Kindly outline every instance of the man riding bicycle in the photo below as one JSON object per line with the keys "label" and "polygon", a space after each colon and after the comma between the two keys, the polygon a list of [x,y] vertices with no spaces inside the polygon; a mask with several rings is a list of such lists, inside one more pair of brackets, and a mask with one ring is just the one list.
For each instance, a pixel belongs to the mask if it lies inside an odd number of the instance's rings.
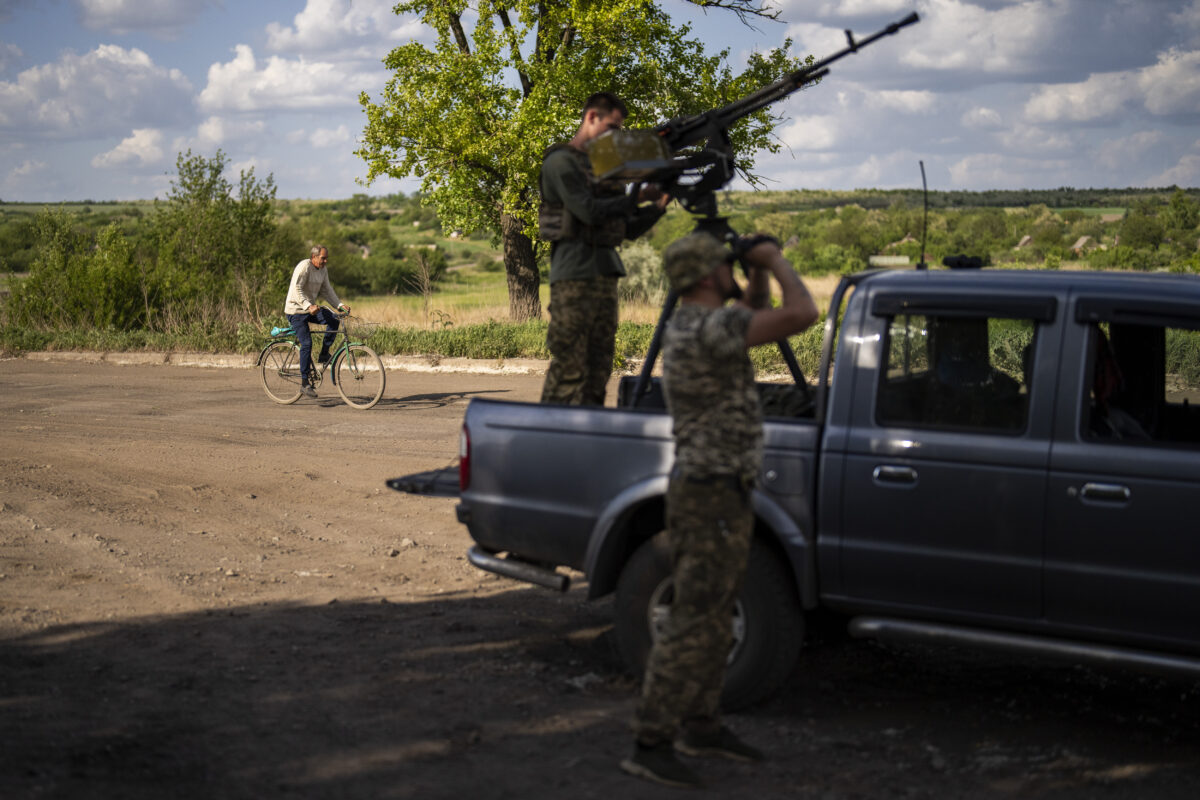
{"label": "man riding bicycle", "polygon": [[323,297],[344,313],[349,313],[349,307],[342,304],[331,286],[325,266],[328,259],[327,248],[318,244],[312,247],[310,258],[299,261],[293,272],[285,304],[285,313],[299,343],[302,381],[301,391],[306,397],[315,398],[317,394],[310,381],[312,339],[308,323],[318,323],[326,327],[318,360],[323,364],[331,358],[329,351],[339,324],[338,316],[329,309],[319,306],[316,301]]}

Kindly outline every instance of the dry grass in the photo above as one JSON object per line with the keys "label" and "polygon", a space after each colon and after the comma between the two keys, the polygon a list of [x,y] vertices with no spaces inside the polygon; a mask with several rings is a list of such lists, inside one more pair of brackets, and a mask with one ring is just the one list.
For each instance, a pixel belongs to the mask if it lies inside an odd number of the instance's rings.
{"label": "dry grass", "polygon": [[[507,290],[503,274],[498,274],[494,285],[475,287],[467,291],[456,288],[434,292],[431,297],[430,312],[426,318],[421,296],[390,296],[357,298],[351,303],[355,314],[388,327],[411,328],[432,328],[478,324],[493,321],[507,321],[509,317]],[[656,323],[661,312],[660,305],[647,303],[623,303],[620,312],[622,321],[650,324]],[[838,276],[831,275],[804,279],[819,309],[825,309],[839,280]],[[543,282],[540,291],[542,303],[542,319],[548,319],[549,285]]]}

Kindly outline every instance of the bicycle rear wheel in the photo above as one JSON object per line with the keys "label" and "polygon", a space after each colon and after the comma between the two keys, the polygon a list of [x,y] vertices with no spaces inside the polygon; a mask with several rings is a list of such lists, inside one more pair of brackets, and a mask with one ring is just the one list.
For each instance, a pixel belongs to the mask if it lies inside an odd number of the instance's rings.
{"label": "bicycle rear wheel", "polygon": [[260,360],[262,384],[269,397],[276,403],[285,404],[295,403],[301,396],[301,377],[299,347],[292,341],[273,342],[263,353]]}
{"label": "bicycle rear wheel", "polygon": [[385,389],[386,379],[384,367],[380,358],[371,348],[360,344],[352,344],[344,351],[333,366],[335,386],[344,401],[350,406],[360,409],[368,409],[374,406],[382,396]]}

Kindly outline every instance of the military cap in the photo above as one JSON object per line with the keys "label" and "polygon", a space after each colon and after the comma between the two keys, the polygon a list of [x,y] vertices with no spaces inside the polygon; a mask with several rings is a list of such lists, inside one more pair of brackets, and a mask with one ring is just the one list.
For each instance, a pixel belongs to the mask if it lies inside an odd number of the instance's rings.
{"label": "military cap", "polygon": [[663,266],[672,289],[680,292],[685,291],[709,274],[719,265],[734,258],[732,252],[715,237],[708,233],[699,232],[690,234],[674,242],[665,249],[663,256]]}

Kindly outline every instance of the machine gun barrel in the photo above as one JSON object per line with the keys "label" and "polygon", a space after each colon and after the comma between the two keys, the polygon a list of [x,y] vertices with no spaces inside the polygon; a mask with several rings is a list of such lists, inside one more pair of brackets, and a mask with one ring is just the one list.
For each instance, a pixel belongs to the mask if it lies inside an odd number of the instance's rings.
{"label": "machine gun barrel", "polygon": [[800,69],[781,79],[723,107],[702,114],[672,119],[657,127],[656,132],[663,137],[672,150],[697,144],[706,139],[714,128],[724,130],[741,118],[770,105],[828,74],[830,64],[871,44],[882,37],[894,34],[902,28],[920,21],[918,14],[914,12],[908,16],[861,40],[855,40],[851,31],[846,29],[847,47]]}

